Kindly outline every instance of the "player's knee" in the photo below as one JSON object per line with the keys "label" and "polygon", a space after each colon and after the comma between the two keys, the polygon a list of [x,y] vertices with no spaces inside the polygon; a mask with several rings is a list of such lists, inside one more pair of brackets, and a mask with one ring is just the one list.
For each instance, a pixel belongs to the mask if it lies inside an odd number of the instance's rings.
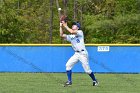
{"label": "player's knee", "polygon": [[91,74],[93,72],[90,70],[84,71],[88,74]]}
{"label": "player's knee", "polygon": [[67,64],[66,65],[66,70],[71,70],[71,66]]}

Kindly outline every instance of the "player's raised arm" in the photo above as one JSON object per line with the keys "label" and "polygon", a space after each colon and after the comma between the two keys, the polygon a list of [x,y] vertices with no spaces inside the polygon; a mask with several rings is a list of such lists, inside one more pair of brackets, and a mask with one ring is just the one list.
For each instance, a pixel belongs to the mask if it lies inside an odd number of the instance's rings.
{"label": "player's raised arm", "polygon": [[63,30],[62,25],[64,24],[60,23],[60,37],[65,38],[66,38],[66,36],[63,32]]}
{"label": "player's raised arm", "polygon": [[66,29],[67,30],[72,34],[77,34],[77,31],[73,30],[72,29],[68,27],[66,22],[63,22],[63,25]]}
{"label": "player's raised arm", "polygon": [[62,23],[60,23],[60,37],[64,36],[63,35]]}

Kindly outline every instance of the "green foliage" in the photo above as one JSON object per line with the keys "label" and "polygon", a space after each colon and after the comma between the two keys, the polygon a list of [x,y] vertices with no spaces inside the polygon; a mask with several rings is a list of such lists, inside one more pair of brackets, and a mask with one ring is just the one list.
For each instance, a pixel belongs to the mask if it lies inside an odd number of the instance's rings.
{"label": "green foliage", "polygon": [[[88,43],[140,43],[139,37],[140,35],[140,0],[76,0],[76,10],[77,16],[76,20],[80,21],[82,25],[82,28],[85,34],[85,42]],[[68,43],[66,42],[61,40],[59,36],[59,22],[58,13],[55,0],[54,0],[53,5],[53,6],[50,6],[50,0],[1,0],[0,3],[0,43],[49,43],[50,41],[51,33],[50,29],[50,25],[51,19],[50,21],[51,12],[50,7],[52,7],[53,11],[52,30],[52,43]],[[72,24],[70,23],[75,20],[73,18],[74,14],[74,4],[73,0],[68,0],[66,12],[70,20],[68,24]],[[64,10],[64,0],[59,0],[60,7]]]}
{"label": "green foliage", "polygon": [[103,19],[102,16],[96,15],[98,16],[91,17],[93,16],[85,16],[85,23],[84,21],[85,28],[84,28],[86,32],[85,31],[86,35],[86,39],[85,39],[87,43],[93,42],[96,43],[140,43],[139,37],[140,35],[140,14],[133,14],[131,15],[127,15],[123,16],[121,15],[116,17],[112,20]]}

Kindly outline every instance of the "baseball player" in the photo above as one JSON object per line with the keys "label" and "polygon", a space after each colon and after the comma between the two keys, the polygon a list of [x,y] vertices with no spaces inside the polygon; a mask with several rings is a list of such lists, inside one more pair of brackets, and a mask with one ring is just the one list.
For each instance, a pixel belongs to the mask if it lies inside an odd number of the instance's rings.
{"label": "baseball player", "polygon": [[[82,30],[80,30],[80,23],[76,22],[73,23],[72,28],[72,29],[67,26],[67,22],[63,21],[60,24],[60,36],[66,40],[70,42],[71,42],[73,50],[75,51],[75,54],[70,58],[66,64],[66,71],[68,79],[66,83],[65,82],[64,87],[69,86],[73,85],[72,84],[72,69],[75,64],[79,61],[80,61],[86,73],[90,76],[93,81],[93,86],[97,86],[98,84],[98,83],[94,75],[94,74],[90,68],[88,60],[88,53],[85,47],[84,40],[84,36]],[[71,35],[67,35],[63,33],[62,25],[70,34]]]}

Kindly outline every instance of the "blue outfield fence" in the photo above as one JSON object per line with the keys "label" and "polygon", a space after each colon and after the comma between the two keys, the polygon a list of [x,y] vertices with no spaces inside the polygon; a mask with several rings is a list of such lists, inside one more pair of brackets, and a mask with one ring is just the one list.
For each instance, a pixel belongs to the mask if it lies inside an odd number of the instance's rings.
{"label": "blue outfield fence", "polygon": [[[65,65],[68,60],[74,53],[74,52],[71,47],[72,46],[0,46],[0,72],[65,72]],[[102,47],[96,46],[86,46],[87,49],[89,53],[89,61],[91,68],[94,72],[102,72],[109,73],[107,72],[116,73],[140,73],[140,46],[100,46]],[[73,71],[74,72],[84,72],[84,71],[80,62],[74,66]]]}

